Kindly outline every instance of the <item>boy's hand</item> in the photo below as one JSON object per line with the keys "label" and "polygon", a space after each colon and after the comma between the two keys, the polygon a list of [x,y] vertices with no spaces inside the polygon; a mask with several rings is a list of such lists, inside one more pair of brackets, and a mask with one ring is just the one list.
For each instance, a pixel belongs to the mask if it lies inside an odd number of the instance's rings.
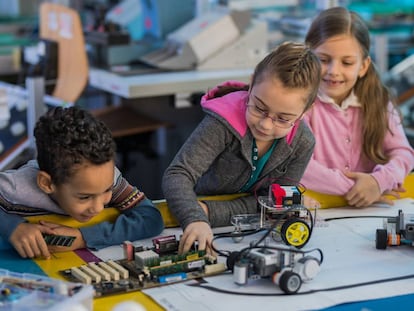
{"label": "boy's hand", "polygon": [[20,223],[13,232],[10,237],[10,242],[22,258],[26,258],[43,257],[47,259],[50,258],[50,252],[46,243],[44,240],[42,233],[54,234],[53,230],[47,227],[40,224]]}
{"label": "boy's hand", "polygon": [[213,254],[211,246],[213,235],[212,231],[208,223],[199,221],[200,222],[194,222],[188,225],[184,231],[182,236],[180,240],[179,249],[179,253],[182,254],[188,252],[196,240],[198,242],[198,250],[206,250],[208,253]]}
{"label": "boy's hand", "polygon": [[86,244],[79,229],[61,225],[59,224],[48,222],[41,220],[39,223],[43,226],[52,230],[54,235],[74,236],[75,240],[74,241],[70,247],[62,246],[53,246],[49,245],[48,247],[51,252],[60,252],[76,250],[77,249],[86,247]]}

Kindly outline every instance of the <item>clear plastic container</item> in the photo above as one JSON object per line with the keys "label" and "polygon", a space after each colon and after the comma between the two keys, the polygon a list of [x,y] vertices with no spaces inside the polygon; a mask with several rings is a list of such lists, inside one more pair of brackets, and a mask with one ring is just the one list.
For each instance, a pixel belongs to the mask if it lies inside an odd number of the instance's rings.
{"label": "clear plastic container", "polygon": [[93,302],[94,290],[92,286],[79,283],[73,283],[34,274],[12,272],[4,269],[0,269],[0,311],[46,311],[93,311]]}

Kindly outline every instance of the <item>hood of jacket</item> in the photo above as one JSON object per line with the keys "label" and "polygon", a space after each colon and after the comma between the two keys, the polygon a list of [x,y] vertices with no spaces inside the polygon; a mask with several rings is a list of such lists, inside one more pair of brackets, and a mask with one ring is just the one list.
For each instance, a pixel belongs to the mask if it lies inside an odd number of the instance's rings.
{"label": "hood of jacket", "polygon": [[221,97],[215,97],[221,86],[226,86],[243,87],[247,84],[236,81],[228,81],[208,91],[201,99],[201,106],[207,113],[212,112],[223,119],[242,137],[244,137],[248,128],[245,115],[246,111],[246,103],[248,96],[248,91],[237,91],[229,93]]}

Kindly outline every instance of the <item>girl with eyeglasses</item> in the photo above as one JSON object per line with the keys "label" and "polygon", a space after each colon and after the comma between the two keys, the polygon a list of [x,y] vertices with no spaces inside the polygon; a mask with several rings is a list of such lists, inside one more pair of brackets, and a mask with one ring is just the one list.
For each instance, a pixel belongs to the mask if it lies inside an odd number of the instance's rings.
{"label": "girl with eyeglasses", "polygon": [[[255,194],[268,190],[270,184],[297,185],[312,154],[315,142],[311,132],[301,119],[305,111],[309,109],[315,99],[320,79],[320,65],[316,56],[302,44],[287,42],[279,46],[265,57],[256,67],[252,76],[250,85],[234,81],[229,81],[208,91],[203,97],[201,103],[206,116],[181,148],[165,172],[162,185],[164,194],[170,209],[176,217],[184,231],[180,241],[179,252],[187,252],[196,240],[200,249],[210,249],[213,236],[211,227],[226,226],[231,224],[231,216],[238,214],[258,213],[258,209]],[[199,201],[196,196],[203,195],[237,194],[235,193],[250,193],[233,200]]]}
{"label": "girl with eyeglasses", "polygon": [[414,166],[414,152],[405,135],[400,116],[387,89],[383,84],[369,56],[370,46],[370,36],[368,28],[360,16],[342,7],[335,7],[321,12],[312,23],[305,39],[306,43],[320,59],[322,70],[322,78],[315,104],[305,115],[305,120],[315,134],[316,144],[314,153],[302,181],[307,188],[321,193],[341,196],[348,205],[358,207],[367,206],[375,202],[384,202],[392,204],[391,198],[398,197],[404,190],[401,185]]}

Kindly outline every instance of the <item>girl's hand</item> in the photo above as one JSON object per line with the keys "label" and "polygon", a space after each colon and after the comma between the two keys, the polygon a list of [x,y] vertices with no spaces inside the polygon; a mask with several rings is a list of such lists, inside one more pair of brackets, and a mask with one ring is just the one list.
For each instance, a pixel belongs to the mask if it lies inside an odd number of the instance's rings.
{"label": "girl's hand", "polygon": [[70,247],[64,246],[54,246],[48,245],[49,251],[54,252],[58,252],[71,251],[82,248],[86,248],[86,242],[85,242],[79,229],[61,225],[59,224],[43,221],[38,222],[43,226],[53,230],[53,234],[67,236],[74,236],[75,239]]}
{"label": "girl's hand", "polygon": [[405,187],[404,189],[401,185],[396,188],[388,191],[384,191],[379,201],[379,202],[384,203],[391,205],[395,205],[394,204],[392,197],[395,199],[399,199],[400,197],[400,193],[406,192]]}
{"label": "girl's hand", "polygon": [[198,250],[207,250],[207,253],[213,254],[212,250],[211,245],[213,238],[213,234],[210,226],[208,223],[199,221],[200,222],[194,222],[188,225],[184,231],[182,236],[180,240],[179,249],[179,253],[182,254],[188,252],[193,245],[195,241],[198,241]]}
{"label": "girl's hand", "polygon": [[43,257],[47,259],[50,258],[51,255],[47,245],[43,237],[42,233],[52,234],[56,234],[53,230],[47,227],[40,224],[20,223],[16,228],[11,235],[9,240],[21,257],[26,258]]}
{"label": "girl's hand", "polygon": [[374,203],[374,202],[378,202],[382,199],[382,195],[378,184],[374,177],[369,174],[365,173],[351,172],[345,172],[344,174],[355,181],[355,184],[345,196],[345,198],[350,206],[361,207],[368,206]]}

